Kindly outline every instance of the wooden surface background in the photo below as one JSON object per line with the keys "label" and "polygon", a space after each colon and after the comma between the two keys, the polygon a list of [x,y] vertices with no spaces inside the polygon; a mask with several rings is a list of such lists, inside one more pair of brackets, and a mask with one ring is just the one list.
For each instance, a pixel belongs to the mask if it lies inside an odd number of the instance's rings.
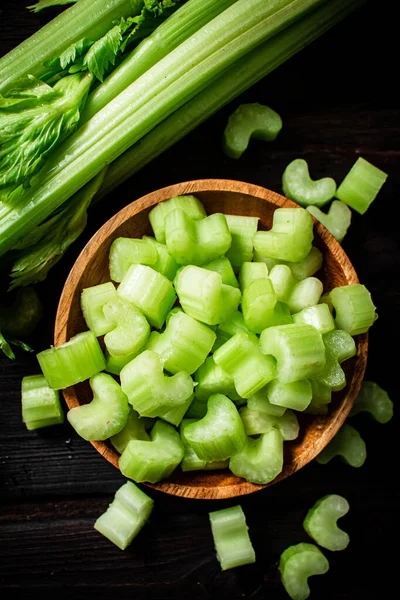
{"label": "wooden surface background", "polygon": [[[336,459],[324,466],[312,463],[288,479],[242,500],[257,558],[257,564],[222,573],[216,561],[207,512],[235,504],[237,500],[208,502],[174,498],[151,491],[156,506],[150,522],[126,552],[120,551],[93,529],[94,520],[103,512],[124,480],[120,473],[67,425],[29,433],[21,422],[20,385],[22,376],[39,372],[35,356],[19,354],[14,363],[0,356],[0,598],[26,598],[36,591],[41,598],[125,598],[167,600],[233,599],[280,600],[287,598],[277,569],[280,553],[288,546],[308,539],[302,527],[303,518],[315,501],[327,493],[344,494],[351,506],[349,514],[340,522],[352,539],[347,550],[336,553],[324,551],[330,563],[329,573],[310,580],[313,600],[359,600],[394,597],[397,584],[398,504],[398,410],[390,423],[381,426],[362,414],[352,421],[367,443],[368,458],[364,466],[356,470]],[[127,203],[157,188],[181,181],[211,177],[237,179],[281,191],[281,174],[289,161],[300,156],[308,159],[313,178],[330,175],[340,182],[360,154],[390,175],[379,197],[364,216],[356,214],[343,245],[364,284],[370,289],[380,317],[370,332],[370,348],[366,379],[374,380],[387,390],[396,404],[398,393],[398,351],[400,304],[400,268],[398,211],[400,174],[399,153],[398,54],[394,2],[369,0],[363,8],[236,100],[147,167],[91,211],[87,230],[52,272],[48,280],[36,287],[45,306],[45,318],[31,341],[38,352],[52,344],[54,318],[62,285],[80,249],[101,224]],[[221,149],[221,135],[228,115],[241,101],[266,103],[282,115],[284,127],[278,139],[270,144],[255,141],[238,162],[226,158]],[[25,9],[28,0],[0,0],[0,56],[7,52],[58,12],[56,8],[34,16]]]}

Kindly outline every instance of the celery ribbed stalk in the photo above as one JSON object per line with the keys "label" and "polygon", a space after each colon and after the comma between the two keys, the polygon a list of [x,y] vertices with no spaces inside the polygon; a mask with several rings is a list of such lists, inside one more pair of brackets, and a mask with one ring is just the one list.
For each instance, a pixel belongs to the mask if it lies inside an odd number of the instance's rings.
{"label": "celery ribbed stalk", "polygon": [[244,513],[240,505],[224,509],[210,512],[209,515],[213,538],[218,560],[222,570],[225,570],[247,564],[254,563],[257,559],[249,535]]}

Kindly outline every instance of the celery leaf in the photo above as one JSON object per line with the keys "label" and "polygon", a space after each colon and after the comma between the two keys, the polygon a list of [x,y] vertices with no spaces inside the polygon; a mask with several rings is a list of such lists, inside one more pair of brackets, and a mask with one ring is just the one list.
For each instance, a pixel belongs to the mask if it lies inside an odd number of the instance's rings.
{"label": "celery leaf", "polygon": [[32,12],[36,13],[46,8],[54,6],[60,6],[75,3],[79,0],[39,0],[36,4],[25,7],[27,8]]}

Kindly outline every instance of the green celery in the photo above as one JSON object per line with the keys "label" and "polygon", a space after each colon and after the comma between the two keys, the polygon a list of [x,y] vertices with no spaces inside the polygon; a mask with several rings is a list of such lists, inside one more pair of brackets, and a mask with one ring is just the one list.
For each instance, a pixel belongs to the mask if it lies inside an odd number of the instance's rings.
{"label": "green celery", "polygon": [[310,537],[319,545],[331,551],[337,551],[344,550],[348,545],[350,540],[349,535],[338,527],[337,520],[347,514],[350,508],[349,504],[345,498],[336,494],[331,494],[325,496],[316,502],[313,507],[309,510],[303,522],[303,527]]}
{"label": "green celery", "polygon": [[209,513],[210,523],[216,552],[218,560],[223,571],[240,566],[256,562],[256,555],[250,539],[244,513],[241,506],[237,505],[229,508],[214,511]]}
{"label": "green celery", "polygon": [[117,297],[107,302],[103,308],[103,312],[106,319],[113,328],[104,335],[104,343],[107,350],[112,356],[124,356],[136,354],[143,348],[150,334],[150,326],[142,312],[133,304],[117,296]]}
{"label": "green celery", "polygon": [[242,407],[239,412],[245,428],[246,434],[249,436],[257,435],[266,433],[274,427],[281,433],[284,441],[296,439],[299,433],[299,424],[296,416],[294,412],[290,410],[285,410],[285,413],[281,416],[274,416],[265,412],[261,412],[253,410],[247,407]]}
{"label": "green celery", "polygon": [[317,329],[322,334],[324,334],[335,329],[335,323],[331,313],[327,304],[323,303],[304,308],[299,312],[292,315],[293,321],[296,323],[306,323],[311,325]]}
{"label": "green celery", "polygon": [[315,460],[322,465],[327,463],[334,458],[338,456],[349,465],[355,468],[361,467],[364,463],[367,456],[366,445],[359,433],[355,428],[345,422],[336,434],[317,456]]}
{"label": "green celery", "polygon": [[281,416],[286,412],[286,407],[278,405],[272,404],[269,399],[268,394],[268,385],[267,385],[255,394],[248,399],[247,404],[248,408],[255,411],[260,412],[264,412],[277,417]]}
{"label": "green celery", "polygon": [[232,238],[231,246],[226,253],[226,257],[230,260],[233,268],[237,271],[242,265],[245,262],[251,261],[253,257],[253,237],[257,230],[259,218],[257,217],[253,217],[234,215],[225,214],[229,230],[231,234]]}
{"label": "green celery", "polygon": [[321,223],[334,237],[340,243],[342,242],[351,224],[352,212],[348,206],[339,200],[334,200],[331,204],[327,213],[325,213],[317,207],[311,206],[307,208],[311,215]]}
{"label": "green celery", "polygon": [[212,356],[209,356],[201,366],[197,370],[194,374],[194,379],[197,384],[195,387],[195,395],[198,400],[206,402],[211,395],[216,394],[222,394],[227,396],[233,401],[240,399],[240,397],[236,391],[232,375],[226,372],[223,368],[216,364]]}
{"label": "green celery", "polygon": [[54,6],[59,6],[63,5],[72,4],[78,1],[79,0],[39,0],[33,5],[27,6],[28,9],[35,13],[39,12],[44,9],[47,8]]}
{"label": "green celery", "polygon": [[384,424],[391,420],[393,416],[393,402],[389,397],[388,393],[377,384],[376,382],[364,380],[359,393],[351,410],[350,417],[352,417],[362,412],[368,412],[379,423]]}
{"label": "green celery", "polygon": [[127,364],[134,358],[137,356],[137,353],[130,354],[128,355],[112,356],[106,349],[105,354],[105,358],[106,362],[105,371],[112,374],[119,375],[123,367]]}
{"label": "green celery", "polygon": [[220,461],[208,462],[199,458],[192,448],[186,441],[183,432],[186,426],[196,421],[196,419],[190,418],[186,418],[181,421],[180,430],[181,439],[184,447],[184,456],[180,465],[183,472],[199,470],[213,470],[226,469],[228,466],[228,461]]}
{"label": "green celery", "polygon": [[323,290],[323,285],[321,281],[315,277],[308,277],[299,281],[294,277],[289,266],[282,264],[278,264],[273,267],[270,272],[269,277],[272,282],[278,300],[286,303],[291,313],[299,312],[305,308],[318,304],[320,298]]}
{"label": "green celery", "polygon": [[181,405],[171,409],[167,412],[162,415],[161,418],[176,427],[178,427],[191,405],[194,399],[194,393]]}
{"label": "green celery", "polygon": [[22,419],[28,430],[33,430],[53,425],[64,423],[64,413],[61,405],[59,392],[50,387],[45,377],[41,375],[23,376],[21,388]]}
{"label": "green celery", "polygon": [[116,282],[121,282],[132,264],[140,264],[154,266],[158,258],[158,254],[154,245],[144,238],[142,239],[135,239],[123,237],[119,237],[112,242],[109,254],[109,264],[110,278]]}
{"label": "green celery", "polygon": [[267,275],[268,271],[266,265],[263,263],[244,262],[240,271],[239,278],[243,294],[241,303],[244,321],[249,330],[255,333],[259,333],[268,326],[268,323],[271,319],[277,300],[273,284]]}
{"label": "green celery", "polygon": [[175,196],[169,199],[159,203],[153,208],[151,210],[149,214],[149,220],[153,230],[156,240],[160,243],[166,244],[166,235],[165,231],[166,225],[166,217],[172,212],[177,209],[183,210],[192,220],[200,220],[207,216],[203,204],[194,195],[185,195],[183,196]]}
{"label": "green celery", "polygon": [[286,591],[292,600],[306,600],[310,595],[310,588],[308,584],[308,577],[316,575],[325,574],[329,569],[329,562],[319,548],[313,544],[307,543],[300,543],[288,548],[281,554],[279,568],[283,585]]}
{"label": "green celery", "polygon": [[359,157],[340,185],[336,194],[337,198],[361,214],[364,214],[376,197],[387,178],[387,174],[361,157]]}
{"label": "green celery", "polygon": [[367,288],[361,284],[351,284],[346,286],[337,287],[330,291],[329,298],[335,310],[335,319],[337,327],[347,332],[352,336],[367,332],[377,318],[376,312],[376,308],[372,302],[371,295]]}
{"label": "green celery", "polygon": [[151,243],[155,249],[157,253],[157,258],[154,264],[152,264],[152,268],[160,273],[172,281],[175,277],[178,269],[178,265],[171,255],[169,253],[167,248],[164,244],[157,242],[154,238],[147,236],[143,236],[142,239],[147,241]]}
{"label": "green celery", "polygon": [[150,438],[146,430],[146,426],[147,422],[152,420],[145,418],[141,418],[139,414],[130,407],[129,413],[124,427],[116,434],[110,437],[110,442],[121,455],[129,442],[134,439],[145,440],[149,440]]}
{"label": "green celery", "polygon": [[242,450],[231,457],[229,464],[229,468],[236,476],[241,477],[252,483],[261,484],[266,484],[275,479],[283,469],[283,436],[275,427],[255,439],[248,437],[245,445]]}
{"label": "green celery", "polygon": [[289,382],[283,382],[278,379],[275,379],[269,383],[266,389],[269,401],[271,404],[300,411],[305,410],[310,403],[312,398],[312,388],[309,380],[305,379]]}
{"label": "green celery", "polygon": [[340,365],[343,362],[356,355],[357,351],[355,342],[351,335],[342,330],[333,330],[323,335],[323,341],[325,346],[326,362],[324,367],[320,373],[314,377],[317,383],[334,391],[338,391],[342,389],[346,386],[346,377],[344,372]]}
{"label": "green celery", "polygon": [[203,265],[203,268],[216,272],[220,274],[222,279],[222,283],[236,288],[240,288],[238,282],[230,261],[227,257],[222,257],[214,260],[207,264]]}
{"label": "green celery", "polygon": [[309,169],[307,161],[303,159],[294,159],[286,168],[282,177],[282,181],[283,191],[286,197],[296,202],[304,207],[313,206],[320,207],[327,203],[335,196],[336,190],[336,183],[332,178],[328,177],[322,178],[318,180],[312,180],[309,173]]}
{"label": "green celery", "polygon": [[113,299],[117,298],[116,289],[112,282],[107,282],[98,285],[83,289],[81,295],[80,302],[81,308],[87,327],[98,336],[104,335],[113,329],[113,323],[108,320],[103,311],[104,305]]}

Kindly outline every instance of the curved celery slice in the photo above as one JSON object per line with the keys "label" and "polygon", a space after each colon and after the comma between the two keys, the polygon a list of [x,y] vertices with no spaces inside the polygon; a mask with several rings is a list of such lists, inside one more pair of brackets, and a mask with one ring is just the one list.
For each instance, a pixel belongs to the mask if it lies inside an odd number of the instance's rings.
{"label": "curved celery slice", "polygon": [[282,128],[282,120],[278,113],[269,107],[258,103],[251,103],[247,104],[242,104],[229,116],[227,124],[224,131],[223,143],[225,154],[231,158],[238,159],[244,153],[248,146],[251,138],[267,141],[271,141],[275,140]]}
{"label": "curved celery slice", "polygon": [[229,468],[236,476],[241,477],[252,483],[261,484],[265,484],[275,479],[282,470],[283,466],[283,437],[280,431],[273,428],[256,439],[248,437],[245,445],[242,450],[231,457],[229,464]]}
{"label": "curved celery slice", "polygon": [[306,379],[285,383],[277,379],[275,379],[269,383],[266,389],[270,403],[276,405],[300,411],[305,410],[311,402],[312,396],[312,389],[310,381]]}
{"label": "curved celery slice", "polygon": [[270,356],[264,356],[260,350],[258,345],[247,333],[237,333],[217,350],[213,354],[214,361],[226,371],[232,375],[237,393],[243,398],[248,398],[252,396],[276,376],[276,367],[275,360]]}
{"label": "curved celery slice", "polygon": [[376,309],[372,301],[370,293],[364,285],[360,284],[350,284],[332,289],[329,296],[335,311],[335,320],[338,328],[348,332],[352,336],[367,332],[377,318]]}
{"label": "curved celery slice", "polygon": [[240,505],[224,509],[211,512],[209,514],[210,523],[217,557],[223,571],[229,569],[248,564],[255,563],[256,557],[249,535],[244,513]]}
{"label": "curved celery slice", "polygon": [[44,375],[52,389],[62,389],[76,384],[90,378],[104,369],[106,365],[104,356],[99,343],[94,333],[89,331],[75,335],[67,342],[59,346],[47,349],[37,354],[37,359]]}
{"label": "curved celery slice", "polygon": [[340,429],[334,437],[322,451],[316,456],[316,461],[321,464],[326,464],[333,458],[337,456],[341,457],[346,463],[355,468],[361,467],[364,463],[367,455],[366,450],[366,445],[364,441],[357,430],[350,425],[345,423]]}
{"label": "curved celery slice", "polygon": [[269,431],[274,427],[280,431],[284,440],[292,440],[298,438],[299,426],[295,413],[290,410],[286,410],[282,416],[274,416],[268,413],[252,410],[247,407],[242,407],[239,412],[245,427],[246,434],[250,436],[255,435],[263,434]]}
{"label": "curved celery slice", "polygon": [[[227,257],[222,257],[214,260],[209,263],[204,265],[203,268],[219,273],[221,276],[223,284],[237,288],[239,288],[239,284],[238,282],[230,261]],[[226,218],[228,217],[226,214]]]}
{"label": "curved celery slice", "polygon": [[323,285],[321,281],[314,277],[308,277],[299,281],[294,278],[290,269],[287,265],[280,264],[274,266],[270,272],[269,277],[272,282],[278,300],[286,303],[291,313],[299,312],[304,309],[318,304],[323,290]]}
{"label": "curved celery slice", "polygon": [[214,394],[208,399],[207,406],[207,414],[201,419],[186,426],[183,431],[183,435],[185,440],[192,448],[199,458],[209,462],[226,460],[241,449],[245,443],[246,437],[242,421],[235,405],[229,398],[221,394]]}
{"label": "curved celery slice", "polygon": [[322,335],[335,329],[335,322],[327,304],[323,303],[305,308],[299,312],[292,315],[293,321],[296,323],[305,323],[311,325],[317,329]]}
{"label": "curved celery slice", "polygon": [[148,520],[153,509],[154,501],[134,484],[128,481],[118,489],[112,502],[104,513],[95,522],[94,527],[97,531],[107,538],[123,551],[127,546],[131,544],[133,540]]}
{"label": "curved celery slice", "polygon": [[195,387],[195,395],[198,400],[206,402],[211,395],[216,394],[222,394],[229,397],[232,400],[239,400],[240,397],[236,391],[232,375],[226,372],[223,368],[216,364],[212,356],[210,355],[194,374],[194,379],[197,385]]}
{"label": "curved celery slice", "polygon": [[108,282],[83,289],[80,301],[82,311],[87,327],[94,332],[97,337],[105,334],[113,328],[113,324],[109,322],[103,311],[104,305],[111,300],[115,299],[117,296],[116,288],[112,282]]}
{"label": "curved celery slice", "polygon": [[304,207],[313,206],[322,206],[328,202],[335,196],[336,190],[336,183],[331,177],[325,177],[318,180],[312,180],[309,173],[309,168],[306,160],[302,159],[294,159],[286,168],[282,177],[282,181],[283,191],[286,197],[296,202]]}
{"label": "curved celery slice", "polygon": [[208,462],[199,458],[190,445],[186,441],[183,434],[184,428],[197,420],[193,418],[186,418],[181,421],[180,430],[181,439],[184,447],[184,456],[180,465],[183,472],[199,470],[213,470],[226,469],[228,466],[228,461],[220,461]]}
{"label": "curved celery slice", "polygon": [[172,425],[158,419],[150,432],[151,441],[135,440],[131,440],[126,447],[119,459],[119,467],[123,475],[137,482],[142,482],[147,481],[151,483],[155,483],[168,477],[182,461],[184,454],[183,446],[179,434]]}
{"label": "curved celery slice", "polygon": [[151,420],[147,418],[141,418],[137,412],[130,407],[127,420],[123,428],[115,435],[111,436],[110,442],[121,455],[129,442],[136,439],[141,440],[149,440],[150,438],[146,430],[146,427]]}
{"label": "curved celery slice", "polygon": [[90,384],[93,394],[93,400],[88,404],[78,406],[68,411],[67,416],[68,421],[79,435],[84,439],[88,441],[93,440],[103,440],[107,439],[121,431],[128,419],[129,410],[128,399],[118,383],[111,375],[104,373],[99,373],[90,378]]}
{"label": "curved celery slice", "polygon": [[121,282],[132,264],[154,265],[156,263],[158,256],[156,249],[147,239],[140,239],[120,237],[115,239],[111,245],[109,255],[109,269],[111,279],[116,282]]}
{"label": "curved celery slice", "polygon": [[192,394],[183,404],[174,408],[163,414],[161,418],[171,424],[178,428],[183,418],[187,412],[194,399],[194,394]]}
{"label": "curved celery slice", "polygon": [[244,262],[240,271],[239,278],[243,294],[241,303],[244,321],[249,330],[258,334],[269,325],[277,300],[273,284],[268,277],[268,269],[264,263],[258,263]]}
{"label": "curved celery slice", "polygon": [[175,277],[178,269],[178,265],[174,259],[169,253],[166,245],[158,242],[154,238],[147,236],[143,236],[142,239],[152,244],[157,253],[157,257],[156,262],[151,265],[153,269],[157,271],[172,281]]}
{"label": "curved celery slice", "polygon": [[253,260],[253,238],[258,228],[259,217],[253,217],[234,215],[225,214],[226,219],[232,238],[231,247],[226,251],[226,256],[231,262],[233,269],[238,270],[244,262]]}
{"label": "curved celery slice", "polygon": [[140,416],[154,417],[163,415],[169,411],[186,403],[193,393],[194,382],[188,373],[180,372],[170,377],[164,376],[162,362],[157,353],[146,349],[124,367],[121,371],[120,376],[122,389],[126,394],[130,403]]}
{"label": "curved celery slice", "polygon": [[128,354],[130,355],[112,356],[106,349],[105,356],[106,364],[105,371],[112,374],[119,375],[123,367],[136,357],[138,353]]}
{"label": "curved celery slice", "polygon": [[344,497],[334,494],[330,494],[318,500],[312,508],[308,512],[303,523],[304,528],[310,537],[312,537],[316,543],[325,548],[332,551],[337,551],[344,550],[348,545],[350,540],[349,535],[338,527],[337,520],[348,513],[350,507],[347,501]]}
{"label": "curved celery slice", "polygon": [[31,376],[26,376],[22,378],[21,391],[22,419],[28,430],[33,430],[53,425],[64,423],[64,413],[61,404],[59,391],[51,388],[43,375],[33,375]]}
{"label": "curved celery slice", "polygon": [[345,374],[340,364],[356,354],[356,346],[353,338],[347,332],[340,330],[334,330],[323,335],[323,341],[325,346],[326,356],[326,364],[320,373],[315,376],[316,381],[334,391],[338,391],[344,388],[346,384],[346,379]]}
{"label": "curved celery slice", "polygon": [[281,574],[281,579],[286,591],[292,600],[306,600],[311,594],[307,579],[311,576],[325,574],[329,569],[329,562],[318,547],[313,544],[307,543],[300,543],[286,549],[281,555],[280,559],[279,570]]}
{"label": "curved celery slice", "polygon": [[361,157],[359,157],[342,182],[337,190],[336,197],[361,214],[364,214],[376,197],[387,178],[387,174]]}
{"label": "curved celery slice", "polygon": [[262,256],[292,262],[296,262],[304,259],[310,251],[312,246],[312,242],[314,238],[312,217],[305,208],[279,208],[274,211],[272,228],[268,231],[258,231],[254,236],[253,241],[255,250]]}
{"label": "curved celery slice", "polygon": [[391,420],[393,416],[393,403],[387,392],[376,383],[371,381],[363,381],[360,391],[351,410],[350,415],[351,417],[363,412],[367,412],[371,414],[375,420],[382,424],[384,424]]}
{"label": "curved celery slice", "polygon": [[200,266],[206,264],[223,255],[230,248],[232,239],[230,234],[225,216],[221,213],[214,213],[209,216],[199,220],[194,220],[183,209],[175,209],[167,215],[165,222],[165,229],[166,245],[170,254],[172,255],[178,264],[185,265],[196,265]]}
{"label": "curved celery slice", "polygon": [[248,408],[255,411],[268,413],[273,416],[281,416],[286,412],[286,407],[277,405],[271,403],[268,397],[268,385],[267,385],[255,394],[248,399],[247,404]]}
{"label": "curved celery slice", "polygon": [[306,208],[335,238],[340,243],[342,242],[351,224],[352,213],[349,207],[339,200],[334,200],[330,205],[328,213],[325,213],[318,208],[313,206]]}
{"label": "curved celery slice", "polygon": [[194,195],[186,195],[184,196],[175,196],[156,205],[149,213],[149,220],[153,230],[156,240],[161,243],[165,244],[166,240],[165,229],[167,216],[172,212],[177,209],[184,211],[192,220],[200,220],[207,216],[203,204]]}
{"label": "curved celery slice", "polygon": [[261,350],[264,354],[274,356],[277,362],[277,378],[283,383],[290,383],[299,380],[314,377],[322,371],[326,360],[324,343],[321,335],[312,325],[294,323],[293,324],[283,325],[268,328],[263,331],[260,337],[260,346]]}
{"label": "curved celery slice", "polygon": [[118,295],[128,301],[133,303],[137,308],[141,310],[151,325],[159,329],[164,323],[167,315],[176,301],[176,295],[171,282],[165,277],[150,267],[143,265],[132,265],[128,270],[117,290]]}
{"label": "curved celery slice", "polygon": [[108,323],[113,327],[104,337],[104,343],[109,353],[113,356],[121,356],[125,357],[139,352],[146,342],[150,334],[150,326],[145,317],[135,305],[117,296],[116,298],[106,303],[103,308],[103,312]]}
{"label": "curved celery slice", "polygon": [[165,369],[169,372],[174,374],[183,371],[187,373],[192,374],[203,364],[211,350],[217,334],[204,324],[199,322],[181,311],[177,311],[167,317],[167,324],[164,333],[152,332],[145,349],[151,350],[159,355]]}

